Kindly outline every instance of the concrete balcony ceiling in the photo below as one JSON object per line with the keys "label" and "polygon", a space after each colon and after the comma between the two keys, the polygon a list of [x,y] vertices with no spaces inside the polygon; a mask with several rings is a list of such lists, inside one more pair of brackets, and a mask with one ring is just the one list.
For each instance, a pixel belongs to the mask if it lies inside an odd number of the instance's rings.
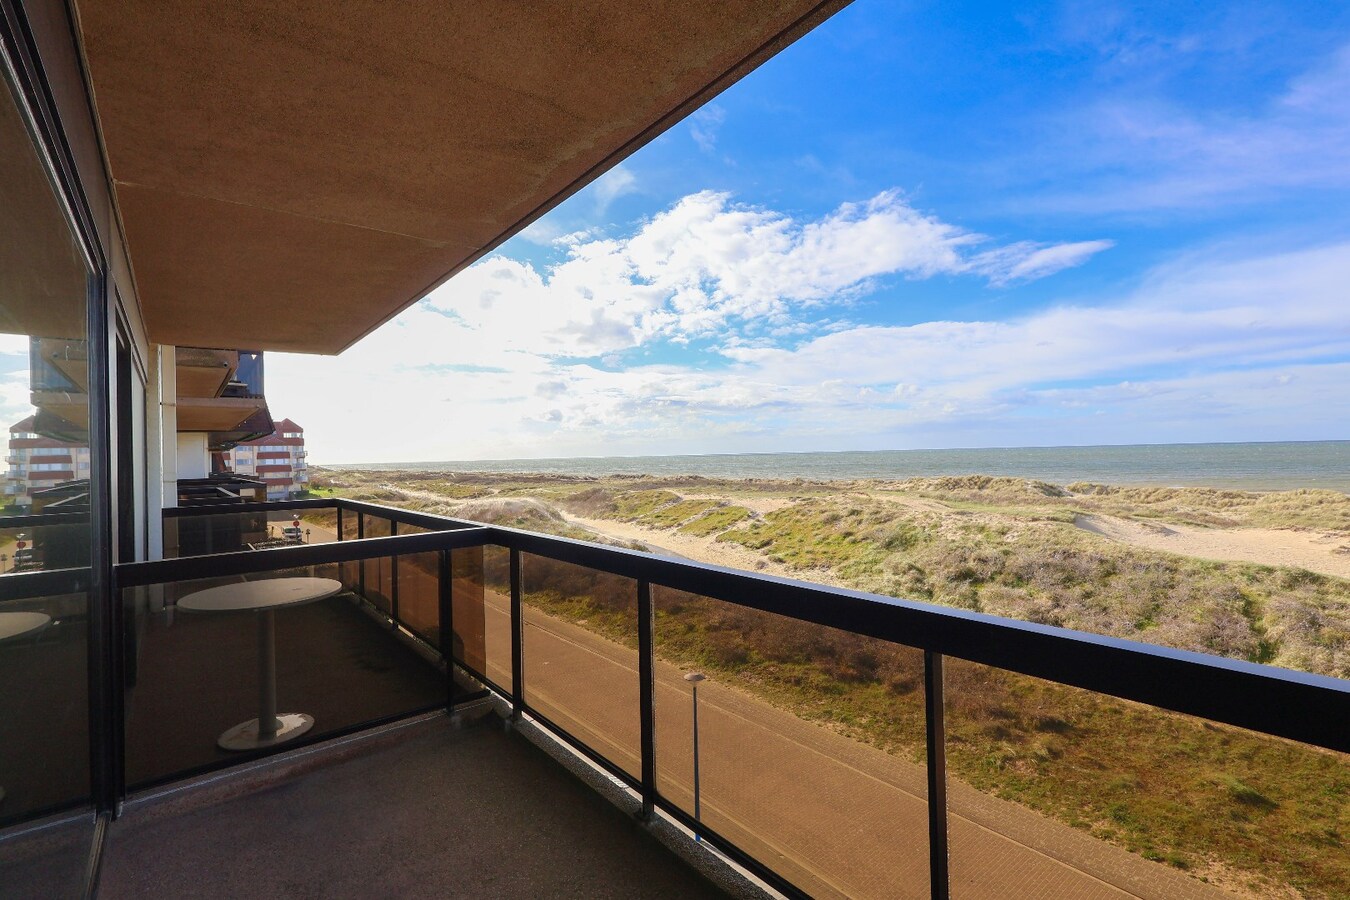
{"label": "concrete balcony ceiling", "polygon": [[847,0],[689,0],[641,4],[612,0],[580,4],[477,3],[399,4],[317,2],[204,4],[182,0],[75,0],[78,26],[134,276],[151,340],[167,344],[336,353],[520,230],[840,8]]}

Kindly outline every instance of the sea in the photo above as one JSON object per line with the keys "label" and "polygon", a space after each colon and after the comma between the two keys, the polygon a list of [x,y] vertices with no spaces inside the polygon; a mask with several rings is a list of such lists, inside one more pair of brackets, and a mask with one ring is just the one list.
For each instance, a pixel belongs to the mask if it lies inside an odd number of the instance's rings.
{"label": "sea", "polygon": [[356,464],[342,468],[439,472],[533,473],[581,476],[631,475],[828,480],[885,479],[976,474],[1020,477],[1064,485],[1077,482],[1123,485],[1194,486],[1260,491],[1318,488],[1350,493],[1350,441],[1207,443],[921,450],[812,452],[610,457],[593,457]]}

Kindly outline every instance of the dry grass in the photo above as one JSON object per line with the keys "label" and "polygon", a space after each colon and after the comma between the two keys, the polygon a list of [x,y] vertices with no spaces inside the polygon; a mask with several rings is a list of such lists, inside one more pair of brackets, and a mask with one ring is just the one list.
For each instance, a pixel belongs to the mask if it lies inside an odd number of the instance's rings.
{"label": "dry grass", "polygon": [[[865,590],[1347,677],[1350,673],[1350,582],[1298,570],[1204,561],[1104,543],[1070,525],[1076,513],[1099,513],[1197,524],[1346,528],[1346,497],[1317,491],[1264,494],[1196,489],[1123,489],[972,477],[866,485],[780,485],[773,495],[796,500],[759,518],[742,506],[680,496],[680,479],[561,479],[549,484],[499,477],[490,484],[491,499],[453,505],[455,515],[559,534],[573,531],[549,502],[523,502],[517,494],[557,501],[573,512],[733,541],[805,573],[824,569]],[[1308,897],[1350,897],[1350,759],[999,670],[952,661],[947,672],[949,767],[954,776],[1154,860],[1199,874],[1222,871],[1258,894],[1293,889]],[[698,666],[787,710],[916,761],[923,757],[922,657],[910,649],[673,591],[656,591],[657,653],[674,663]],[[635,594],[631,581],[536,559],[529,574],[529,601],[635,647]],[[710,479],[687,479],[699,495],[718,493]]]}

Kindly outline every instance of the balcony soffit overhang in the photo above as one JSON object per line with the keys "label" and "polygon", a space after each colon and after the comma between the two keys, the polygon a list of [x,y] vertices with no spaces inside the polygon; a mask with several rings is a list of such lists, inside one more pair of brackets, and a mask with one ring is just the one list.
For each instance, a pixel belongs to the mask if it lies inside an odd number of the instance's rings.
{"label": "balcony soffit overhang", "polygon": [[184,0],[75,0],[78,24],[116,199],[149,338],[158,343],[332,353],[340,351],[508,238],[840,8],[847,0],[691,0],[642,4],[613,0],[576,4],[191,3]]}

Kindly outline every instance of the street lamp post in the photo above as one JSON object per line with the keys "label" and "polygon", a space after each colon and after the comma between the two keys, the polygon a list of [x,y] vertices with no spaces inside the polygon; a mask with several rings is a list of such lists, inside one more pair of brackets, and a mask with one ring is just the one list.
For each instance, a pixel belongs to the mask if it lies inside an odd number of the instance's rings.
{"label": "street lamp post", "polygon": [[[693,787],[694,809],[694,818],[696,825],[701,823],[700,771],[699,766],[698,694],[698,684],[707,678],[702,673],[694,672],[684,675],[685,680],[691,684],[692,692]],[[701,841],[701,832],[696,826],[695,831],[695,842]]]}

